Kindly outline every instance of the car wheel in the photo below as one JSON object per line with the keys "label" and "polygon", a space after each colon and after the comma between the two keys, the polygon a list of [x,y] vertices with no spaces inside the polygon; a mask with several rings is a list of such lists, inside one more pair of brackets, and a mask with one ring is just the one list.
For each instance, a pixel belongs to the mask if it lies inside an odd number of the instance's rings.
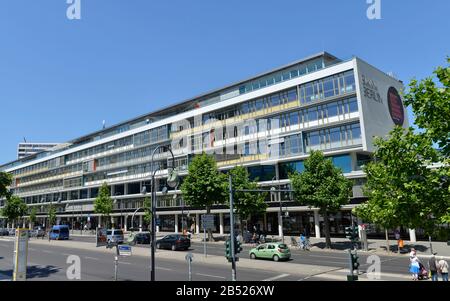
{"label": "car wheel", "polygon": [[157,249],[161,249],[160,243],[157,243],[156,246]]}
{"label": "car wheel", "polygon": [[172,245],[171,249],[172,251],[176,251],[176,246],[174,245]]}
{"label": "car wheel", "polygon": [[256,255],[253,253],[251,253],[250,256],[251,259],[256,259]]}
{"label": "car wheel", "polygon": [[279,257],[278,255],[274,255],[273,258],[274,261],[277,262],[278,262],[280,258]]}

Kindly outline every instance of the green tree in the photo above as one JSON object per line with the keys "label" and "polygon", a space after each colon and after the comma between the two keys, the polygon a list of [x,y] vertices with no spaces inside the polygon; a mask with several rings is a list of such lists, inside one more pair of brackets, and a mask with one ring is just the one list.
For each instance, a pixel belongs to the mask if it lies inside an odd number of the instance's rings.
{"label": "green tree", "polygon": [[12,181],[12,175],[8,173],[2,172],[0,172],[0,198],[6,197],[9,196],[9,192],[8,187],[11,185]]}
{"label": "green tree", "polygon": [[106,216],[107,220],[106,220],[105,224],[108,228],[108,226],[110,222],[110,215],[113,209],[113,200],[112,200],[109,188],[106,182],[104,182],[100,188],[99,193],[94,203],[94,212],[99,213],[102,217]]}
{"label": "green tree", "polygon": [[37,219],[36,214],[37,216],[37,210],[36,206],[34,206],[30,209],[29,214],[29,218],[31,225],[32,229],[33,228],[35,223]]}
{"label": "green tree", "polygon": [[[214,204],[222,204],[226,202],[227,195],[227,186],[228,182],[226,176],[218,171],[217,165],[213,157],[204,153],[203,154],[195,156],[189,166],[188,173],[181,186],[182,195],[186,204],[195,207],[205,207],[207,214],[210,214],[211,206]],[[212,235],[211,231],[208,231],[209,240],[212,240]]]}
{"label": "green tree", "polygon": [[[245,192],[235,191],[234,194],[233,202],[236,212],[239,216],[240,220],[240,232],[243,233],[242,221],[250,219],[252,215],[256,215],[265,213],[267,206],[265,199],[268,193],[249,192]],[[230,170],[232,177],[232,181],[233,191],[238,190],[255,190],[259,188],[256,181],[250,181],[248,172],[243,166],[237,166]]]}
{"label": "green tree", "polygon": [[318,208],[320,213],[324,219],[324,229],[326,241],[326,247],[331,249],[331,244],[329,224],[329,215],[338,211],[343,205],[348,203],[352,186],[352,182],[344,177],[341,169],[335,167],[330,159],[326,159],[321,151],[312,151],[310,155],[304,162],[305,170],[301,173],[296,172],[289,175],[294,193],[294,199],[302,205]]}
{"label": "green tree", "polygon": [[440,180],[442,170],[429,168],[430,164],[438,161],[439,156],[437,151],[433,148],[431,140],[426,134],[415,134],[412,128],[406,130],[401,127],[395,127],[386,139],[378,137],[373,141],[377,149],[374,154],[376,161],[368,164],[363,168],[367,176],[367,182],[364,187],[364,192],[369,201],[354,211],[362,218],[381,225],[387,229],[402,225],[411,228],[422,228],[431,236],[436,224],[440,222],[441,217],[446,214],[449,204],[444,195],[444,190],[440,188]]}
{"label": "green tree", "polygon": [[[420,81],[413,79],[409,85],[409,91],[405,96],[405,104],[412,107],[415,118],[415,124],[425,131],[425,132],[433,141],[439,145],[446,158],[450,157],[450,70],[450,66],[445,67],[439,67],[432,73],[435,75]],[[446,61],[450,64],[450,56]]]}
{"label": "green tree", "polygon": [[19,218],[20,218],[25,215],[27,211],[27,207],[25,203],[24,203],[22,199],[14,195],[12,195],[7,198],[5,206],[3,207],[1,211],[1,215],[5,217],[10,221],[17,223]]}
{"label": "green tree", "polygon": [[55,224],[56,220],[56,208],[53,204],[49,204],[51,205],[48,205],[48,212],[49,226],[50,228]]}
{"label": "green tree", "polygon": [[152,207],[151,198],[147,197],[145,197],[144,202],[144,221],[151,226],[152,218]]}

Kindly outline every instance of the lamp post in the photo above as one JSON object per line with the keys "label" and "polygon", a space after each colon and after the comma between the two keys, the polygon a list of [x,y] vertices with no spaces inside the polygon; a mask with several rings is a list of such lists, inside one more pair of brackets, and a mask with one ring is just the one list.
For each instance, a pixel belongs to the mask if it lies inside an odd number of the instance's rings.
{"label": "lamp post", "polygon": [[[155,243],[156,237],[155,233],[156,231],[156,221],[155,217],[156,211],[156,193],[155,176],[158,169],[153,170],[154,154],[161,148],[165,146],[159,145],[153,150],[151,158],[151,163],[150,165],[152,174],[151,181],[151,281],[155,281],[155,255],[156,241]],[[169,173],[167,181],[167,185],[172,188],[176,187],[178,183],[178,176],[175,170],[175,161],[174,156],[172,151],[170,147],[166,149],[168,149],[171,155],[172,159],[172,169]],[[144,185],[142,193],[146,194],[146,188]]]}
{"label": "lamp post", "polygon": [[[284,239],[283,222],[283,218],[282,201],[280,196],[279,199],[279,225],[282,241],[284,244]],[[277,200],[277,189],[274,187],[273,187],[269,190],[271,190],[271,194],[274,199],[275,203]]]}

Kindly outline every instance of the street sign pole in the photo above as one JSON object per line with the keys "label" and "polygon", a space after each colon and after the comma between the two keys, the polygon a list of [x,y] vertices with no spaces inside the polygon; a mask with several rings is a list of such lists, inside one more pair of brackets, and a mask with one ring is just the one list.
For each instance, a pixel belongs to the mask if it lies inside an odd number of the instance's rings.
{"label": "street sign pole", "polygon": [[230,231],[231,229],[230,238],[231,253],[232,269],[232,281],[236,281],[236,268],[234,242],[235,244],[234,227],[234,222],[233,201],[233,194],[232,181],[231,172],[229,175],[229,189],[230,209]]}
{"label": "street sign pole", "polygon": [[206,238],[206,229],[205,225],[203,225],[204,233],[204,256],[207,257],[207,253]]}
{"label": "street sign pole", "polygon": [[118,269],[119,252],[119,248],[117,243],[116,245],[116,249],[115,264],[115,269],[114,280],[117,281]]}
{"label": "street sign pole", "polygon": [[191,265],[193,257],[193,254],[192,253],[188,253],[185,257],[185,258],[188,263],[188,277],[189,281],[192,281],[192,270]]}

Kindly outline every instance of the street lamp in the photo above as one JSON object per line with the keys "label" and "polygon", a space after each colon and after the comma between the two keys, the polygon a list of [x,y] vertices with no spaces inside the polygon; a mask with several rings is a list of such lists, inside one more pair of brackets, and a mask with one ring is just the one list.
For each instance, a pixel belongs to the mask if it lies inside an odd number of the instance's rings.
{"label": "street lamp", "polygon": [[[279,225],[283,244],[284,242],[284,238],[283,223],[283,219],[282,202],[281,197],[279,197]],[[279,194],[275,191],[278,190],[274,187],[271,187],[271,194],[273,197],[275,202],[276,202],[278,197],[277,194]]]}
{"label": "street lamp", "polygon": [[[150,164],[152,174],[151,181],[151,281],[155,281],[155,254],[156,242],[155,244],[156,236],[155,234],[156,230],[156,221],[155,217],[156,211],[156,193],[155,176],[158,169],[156,167],[153,171],[154,156],[157,150],[165,146],[159,145],[153,150],[151,158],[151,166]],[[175,169],[175,161],[174,156],[172,151],[170,147],[166,149],[168,149],[171,155],[172,159],[172,168],[169,173],[167,181],[167,185],[172,188],[176,187],[178,183],[178,175]],[[143,193],[146,194],[146,188],[144,185],[143,189]],[[165,186],[166,190],[167,192],[167,188]]]}

